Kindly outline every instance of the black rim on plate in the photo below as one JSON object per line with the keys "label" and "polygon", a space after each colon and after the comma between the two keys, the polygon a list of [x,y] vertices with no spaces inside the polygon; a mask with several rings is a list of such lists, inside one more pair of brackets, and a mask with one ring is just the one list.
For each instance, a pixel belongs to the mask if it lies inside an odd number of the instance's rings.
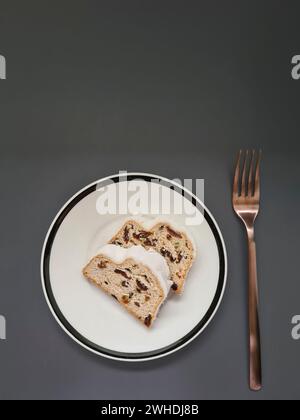
{"label": "black rim on plate", "polygon": [[[78,332],[66,319],[60,309],[57,303],[52,290],[49,270],[51,253],[52,247],[56,234],[68,213],[84,198],[101,187],[102,188],[112,182],[117,183],[122,182],[122,176],[116,175],[99,182],[96,182],[79,193],[63,208],[57,217],[49,233],[44,247],[44,251],[42,261],[42,268],[44,288],[49,302],[56,316],[60,322],[69,333],[73,337],[85,346],[97,353],[113,358],[124,360],[145,360],[160,357],[173,351],[187,343],[203,329],[209,322],[219,304],[222,295],[226,280],[225,276],[226,264],[225,254],[222,239],[214,221],[208,212],[204,209],[203,214],[214,236],[217,245],[219,257],[219,276],[217,289],[213,300],[208,310],[204,316],[194,328],[186,335],[172,344],[153,351],[137,353],[129,353],[114,351],[98,345],[92,342]],[[175,185],[171,182],[157,176],[152,176],[139,174],[135,175],[130,174],[126,178],[127,182],[137,179],[150,182],[154,179],[158,180],[165,185],[179,192],[179,186]],[[189,199],[193,204],[199,206],[199,202],[191,195],[185,193],[185,198]],[[185,191],[181,189],[182,195]]]}

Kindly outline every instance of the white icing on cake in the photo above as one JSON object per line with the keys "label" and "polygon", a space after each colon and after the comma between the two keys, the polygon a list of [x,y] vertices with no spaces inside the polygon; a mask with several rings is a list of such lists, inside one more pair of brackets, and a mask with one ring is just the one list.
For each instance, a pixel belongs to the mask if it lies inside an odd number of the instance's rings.
{"label": "white icing on cake", "polygon": [[117,264],[121,264],[127,259],[131,258],[138,263],[142,264],[148,267],[157,278],[159,281],[164,293],[165,297],[167,296],[170,289],[172,283],[169,279],[170,277],[170,273],[169,268],[164,258],[157,252],[153,250],[147,250],[140,245],[127,248],[111,244],[107,244],[98,250],[98,255],[103,255],[115,262]]}

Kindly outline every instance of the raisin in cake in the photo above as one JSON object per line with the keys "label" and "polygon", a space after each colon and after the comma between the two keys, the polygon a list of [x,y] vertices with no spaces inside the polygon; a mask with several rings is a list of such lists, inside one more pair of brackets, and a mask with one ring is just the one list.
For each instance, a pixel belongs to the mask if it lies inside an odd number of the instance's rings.
{"label": "raisin in cake", "polygon": [[141,246],[135,246],[126,249],[116,245],[108,244],[99,251],[98,255],[93,258],[83,270],[83,273],[86,278],[97,285],[123,305],[128,311],[140,320],[149,328],[155,319],[161,305],[166,298],[172,284],[169,279],[169,269],[164,259],[161,255],[152,250],[148,251]]}
{"label": "raisin in cake", "polygon": [[116,235],[111,239],[110,243],[127,248],[136,245],[141,245],[147,249],[153,249],[162,255],[165,259],[169,267],[170,273],[170,278],[172,282],[172,288],[175,292],[180,294],[183,290],[184,285],[186,278],[195,258],[195,247],[187,234],[175,228],[168,223],[160,222],[155,224],[152,228],[146,229],[144,225],[134,220],[127,220]]}

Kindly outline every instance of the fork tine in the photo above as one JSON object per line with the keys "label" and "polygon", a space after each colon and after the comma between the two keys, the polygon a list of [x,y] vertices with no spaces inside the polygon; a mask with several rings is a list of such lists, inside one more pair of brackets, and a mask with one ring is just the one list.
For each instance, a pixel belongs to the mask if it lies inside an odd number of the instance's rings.
{"label": "fork tine", "polygon": [[240,150],[238,156],[235,172],[234,178],[233,189],[233,194],[234,196],[238,196],[239,194],[239,182],[240,168],[240,164],[242,152],[242,150]]}
{"label": "fork tine", "polygon": [[241,194],[242,196],[246,196],[246,174],[247,168],[248,156],[249,152],[247,149],[246,152],[244,163],[242,178],[242,183]]}
{"label": "fork tine", "polygon": [[252,197],[253,195],[253,180],[252,180],[254,172],[254,168],[255,154],[255,150],[252,150],[252,154],[251,158],[249,174],[248,185],[248,196]]}
{"label": "fork tine", "polygon": [[260,195],[260,165],[262,153],[261,149],[258,154],[258,156],[256,168],[255,179],[254,196],[257,199],[259,199]]}

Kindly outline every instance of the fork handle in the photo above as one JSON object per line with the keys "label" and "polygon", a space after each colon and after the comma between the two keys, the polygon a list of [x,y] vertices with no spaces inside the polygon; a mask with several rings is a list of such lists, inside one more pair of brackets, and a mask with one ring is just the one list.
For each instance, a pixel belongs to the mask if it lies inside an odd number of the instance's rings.
{"label": "fork handle", "polygon": [[249,308],[248,306],[249,314],[249,336],[250,376],[250,388],[254,391],[259,391],[262,387],[261,355],[260,332],[258,310],[258,296],[257,273],[256,246],[254,238],[254,232],[248,232],[249,267]]}

